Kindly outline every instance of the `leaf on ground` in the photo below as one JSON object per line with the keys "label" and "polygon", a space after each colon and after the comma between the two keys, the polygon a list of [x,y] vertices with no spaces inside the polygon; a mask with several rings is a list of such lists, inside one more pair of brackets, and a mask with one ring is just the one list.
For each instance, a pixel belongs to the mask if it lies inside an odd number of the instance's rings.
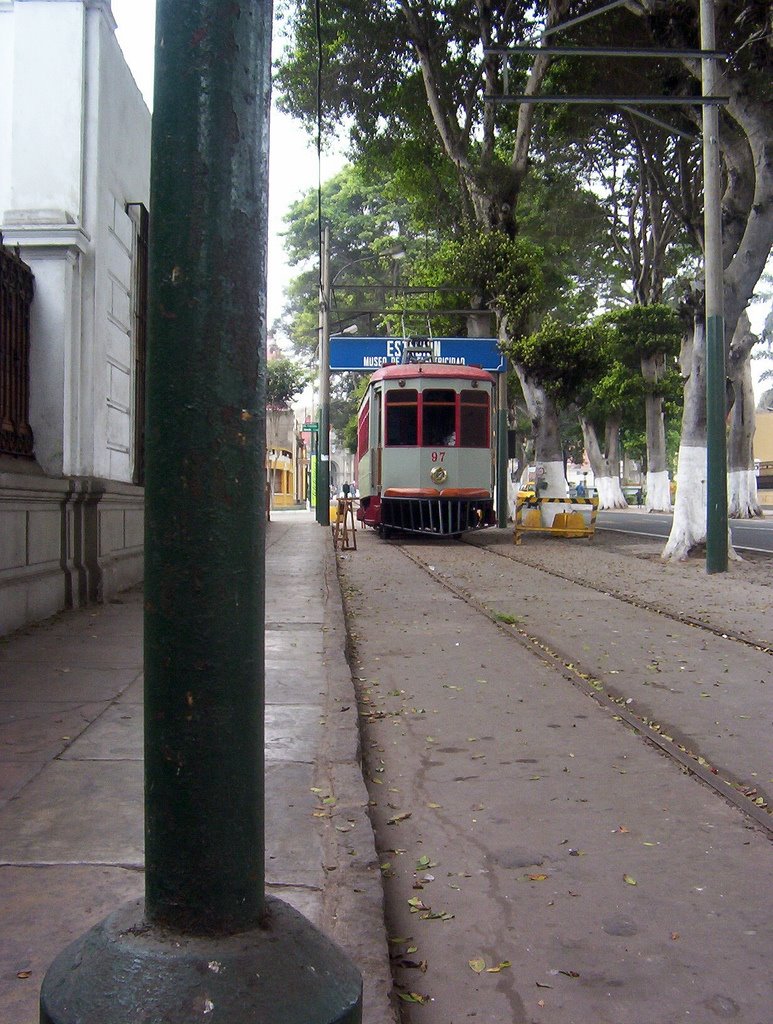
{"label": "leaf on ground", "polygon": [[622,833],[628,833],[631,831],[626,826],[622,825],[620,825],[617,830],[617,832]]}
{"label": "leaf on ground", "polygon": [[407,900],[408,905],[415,909],[413,911],[420,910],[426,910],[430,909],[423,902],[419,896],[413,897]]}
{"label": "leaf on ground", "polygon": [[411,812],[402,812],[388,819],[388,824],[393,825],[405,820],[409,819],[411,816]]}
{"label": "leaf on ground", "polygon": [[405,969],[415,969],[419,970],[423,973],[426,973],[428,965],[427,960],[417,961],[403,959],[399,962],[399,966]]}
{"label": "leaf on ground", "polygon": [[431,809],[442,809],[442,805],[439,804],[434,802],[427,803],[427,807]]}
{"label": "leaf on ground", "polygon": [[574,979],[579,978],[580,976],[579,972],[571,970],[559,970],[558,973]]}
{"label": "leaf on ground", "polygon": [[510,961],[501,961],[498,965],[490,967],[486,969],[486,973],[494,974],[499,973],[504,969],[511,967],[512,965]]}
{"label": "leaf on ground", "polygon": [[430,857],[426,855],[422,855],[416,862],[416,871],[421,871],[437,866],[437,862],[431,861]]}
{"label": "leaf on ground", "polygon": [[430,996],[413,992],[398,992],[399,999],[409,1003],[417,1003],[423,1005],[430,1003]]}
{"label": "leaf on ground", "polygon": [[634,886],[638,884],[636,880],[631,876],[627,874],[624,874],[623,879],[628,885]]}
{"label": "leaf on ground", "polygon": [[543,881],[548,879],[550,875],[542,873],[537,873],[533,874],[530,874],[527,876],[529,881]]}
{"label": "leaf on ground", "polygon": [[472,959],[467,962],[474,973],[479,974],[483,972],[485,968],[485,962],[483,958],[477,957]]}

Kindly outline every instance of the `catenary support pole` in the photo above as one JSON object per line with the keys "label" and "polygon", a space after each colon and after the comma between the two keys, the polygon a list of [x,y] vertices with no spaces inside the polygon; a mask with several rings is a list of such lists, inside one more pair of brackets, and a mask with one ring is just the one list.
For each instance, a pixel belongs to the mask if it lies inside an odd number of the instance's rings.
{"label": "catenary support pole", "polygon": [[330,237],[329,226],[325,224],[322,232],[320,262],[319,355],[319,390],[320,396],[317,497],[317,522],[327,528],[330,524],[330,330]]}
{"label": "catenary support pole", "polygon": [[47,973],[41,994],[41,1024],[123,1024],[134,1019],[179,1024],[208,1019],[226,1024],[360,1024],[362,979],[341,952],[289,905],[264,895],[263,721],[265,396],[267,185],[271,0],[188,0],[159,0],[157,10],[155,101],[152,162],[146,502],[145,743],[146,899],[124,906],[62,952]]}
{"label": "catenary support pole", "polygon": [[[709,574],[727,571],[729,538],[728,529],[726,415],[726,371],[721,214],[721,173],[719,139],[719,110],[717,104],[705,104],[702,109],[704,194],[704,256],[705,278],[707,468],[707,519],[706,570]],[[715,50],[714,0],[701,0],[701,49]],[[705,96],[716,96],[717,64],[715,57],[703,57],[702,62],[702,89]]]}
{"label": "catenary support pole", "polygon": [[508,521],[507,481],[508,467],[508,418],[507,395],[507,373],[506,369],[497,374],[497,429],[496,492],[497,524],[499,528],[506,528]]}

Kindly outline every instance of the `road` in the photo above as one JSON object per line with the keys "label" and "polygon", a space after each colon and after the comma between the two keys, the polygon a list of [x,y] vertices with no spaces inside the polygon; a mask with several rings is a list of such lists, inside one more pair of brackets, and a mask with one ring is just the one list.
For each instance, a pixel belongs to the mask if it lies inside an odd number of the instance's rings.
{"label": "road", "polygon": [[[667,538],[671,529],[672,515],[660,513],[641,513],[630,510],[600,512],[597,521],[597,528],[654,537]],[[773,518],[767,517],[763,519],[735,521],[731,520],[730,525],[733,544],[737,549],[773,554]]]}

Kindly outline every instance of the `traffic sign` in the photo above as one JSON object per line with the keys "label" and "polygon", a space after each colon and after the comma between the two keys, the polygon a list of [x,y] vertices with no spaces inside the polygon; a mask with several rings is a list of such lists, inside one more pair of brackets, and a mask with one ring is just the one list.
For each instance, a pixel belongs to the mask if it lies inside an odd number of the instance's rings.
{"label": "traffic sign", "polygon": [[[415,343],[417,339],[410,339],[390,337],[352,337],[335,336],[330,338],[330,369],[334,371],[372,372],[385,365],[402,363],[403,349]],[[434,338],[426,340],[426,346],[432,350],[432,362],[449,365],[474,366],[493,372],[503,372],[505,368],[505,357],[499,348],[497,338]]]}

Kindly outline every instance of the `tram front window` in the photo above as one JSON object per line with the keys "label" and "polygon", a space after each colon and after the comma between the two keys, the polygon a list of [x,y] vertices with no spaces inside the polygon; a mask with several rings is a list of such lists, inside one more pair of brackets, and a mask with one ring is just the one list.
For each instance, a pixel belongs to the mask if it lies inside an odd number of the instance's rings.
{"label": "tram front window", "polygon": [[444,447],[455,446],[457,442],[456,431],[456,395],[454,391],[449,389],[428,389],[423,392],[422,413],[422,446],[427,447],[443,446]]}
{"label": "tram front window", "polygon": [[418,394],[416,390],[403,389],[398,391],[389,391],[386,395],[386,446],[416,446],[418,442]]}
{"label": "tram front window", "polygon": [[489,447],[489,398],[485,392],[469,390],[461,392],[460,401],[461,444],[465,447],[485,448]]}

